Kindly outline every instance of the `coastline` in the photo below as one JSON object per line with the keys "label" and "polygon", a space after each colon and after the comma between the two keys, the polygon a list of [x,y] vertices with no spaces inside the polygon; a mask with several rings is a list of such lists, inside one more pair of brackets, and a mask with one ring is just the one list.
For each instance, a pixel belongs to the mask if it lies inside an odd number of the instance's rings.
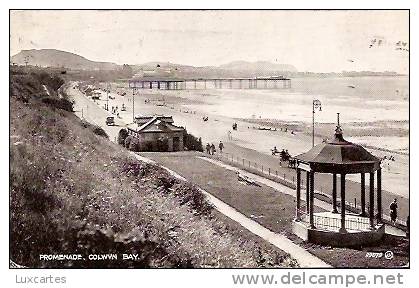
{"label": "coastline", "polygon": [[[249,123],[235,118],[219,115],[213,112],[211,105],[204,105],[199,109],[193,109],[189,106],[191,94],[197,91],[180,90],[175,91],[151,90],[138,90],[135,96],[135,115],[147,116],[156,114],[173,116],[176,125],[186,128],[189,133],[202,138],[203,143],[217,143],[221,140],[225,143],[231,142],[232,144],[270,156],[272,147],[277,146],[278,149],[288,149],[291,155],[296,155],[311,149],[311,135],[304,133],[291,134],[290,130],[286,131],[267,131],[251,129]],[[399,154],[395,155],[396,161],[392,162],[386,162],[383,168],[383,189],[405,198],[409,198],[409,154]],[[110,95],[115,99],[109,100],[109,107],[114,106],[122,107],[123,102],[128,110],[120,113],[121,120],[125,123],[132,123],[132,89],[116,87],[117,83],[113,83]],[[375,155],[382,158],[389,155],[388,151],[368,148]],[[106,94],[98,101],[98,105],[102,110],[106,101]],[[204,95],[212,95],[213,90],[198,91],[203,94],[201,98],[210,97]],[[358,175],[348,175],[348,179],[356,182],[360,182]],[[238,125],[238,131],[233,131],[231,126],[235,121]],[[116,91],[126,91],[126,96],[117,95]],[[321,143],[322,137],[315,137],[315,143]],[[328,123],[333,130],[327,132],[333,136],[334,125]],[[228,131],[232,132],[232,140],[228,140]],[[209,120],[205,122],[201,119],[205,116],[209,116]],[[193,97],[193,101],[200,101],[205,102],[204,100]]]}

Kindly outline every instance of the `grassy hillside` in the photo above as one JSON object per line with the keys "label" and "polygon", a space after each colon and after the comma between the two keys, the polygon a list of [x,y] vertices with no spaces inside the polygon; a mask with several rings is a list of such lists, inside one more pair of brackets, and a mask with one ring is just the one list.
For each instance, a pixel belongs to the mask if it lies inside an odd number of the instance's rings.
{"label": "grassy hillside", "polygon": [[33,49],[29,50],[23,50],[16,54],[11,57],[11,61],[16,64],[21,65],[29,64],[34,66],[49,67],[63,67],[67,69],[92,70],[115,70],[119,68],[118,64],[107,62],[102,62],[92,61],[85,58],[79,55],[72,53],[64,51],[53,49]]}
{"label": "grassy hillside", "polygon": [[[225,267],[259,267],[296,266],[295,262],[286,254],[244,230],[238,225],[212,209],[200,192],[193,185],[175,179],[161,168],[137,160],[123,148],[94,133],[98,128],[82,122],[71,111],[71,102],[58,92],[63,82],[59,76],[52,76],[41,71],[32,72],[15,70],[11,75],[10,92],[11,117],[10,138],[10,242],[11,260],[27,267]],[[39,254],[81,254],[82,260],[50,261],[39,260]],[[88,254],[118,253],[118,260],[108,261],[88,261]],[[122,260],[121,253],[134,253],[139,255],[138,261]]]}

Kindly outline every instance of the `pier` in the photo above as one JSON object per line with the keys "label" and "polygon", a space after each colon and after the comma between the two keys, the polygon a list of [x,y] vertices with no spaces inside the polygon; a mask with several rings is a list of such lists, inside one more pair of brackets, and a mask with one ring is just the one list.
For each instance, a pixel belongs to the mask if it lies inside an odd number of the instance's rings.
{"label": "pier", "polygon": [[187,90],[210,89],[287,89],[291,88],[291,79],[283,77],[267,77],[245,78],[195,78],[191,79],[171,78],[153,78],[145,77],[140,79],[133,79],[128,81],[129,88],[142,89],[151,89],[174,90]]}

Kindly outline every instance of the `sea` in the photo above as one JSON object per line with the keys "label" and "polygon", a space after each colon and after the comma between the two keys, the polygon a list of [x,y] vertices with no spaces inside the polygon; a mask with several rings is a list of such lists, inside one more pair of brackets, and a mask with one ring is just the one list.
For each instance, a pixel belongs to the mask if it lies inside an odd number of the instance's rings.
{"label": "sea", "polygon": [[312,123],[312,103],[316,98],[321,104],[321,109],[316,110],[315,117],[316,123],[336,123],[337,113],[340,113],[340,121],[342,125],[361,127],[369,129],[388,127],[393,131],[398,131],[395,135],[386,132],[384,136],[361,136],[351,138],[359,143],[405,153],[409,152],[409,76],[370,76],[366,77],[306,78],[292,78],[292,87],[288,89],[227,89],[189,90],[181,95],[195,101],[188,105],[192,109],[227,117],[253,119],[273,119],[293,123]]}

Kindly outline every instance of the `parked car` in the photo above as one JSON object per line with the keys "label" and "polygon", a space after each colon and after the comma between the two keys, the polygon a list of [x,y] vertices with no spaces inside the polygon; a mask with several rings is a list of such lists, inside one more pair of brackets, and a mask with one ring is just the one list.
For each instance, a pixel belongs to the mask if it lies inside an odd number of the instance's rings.
{"label": "parked car", "polygon": [[109,126],[113,126],[115,125],[115,121],[114,116],[108,116],[106,119],[106,125]]}

